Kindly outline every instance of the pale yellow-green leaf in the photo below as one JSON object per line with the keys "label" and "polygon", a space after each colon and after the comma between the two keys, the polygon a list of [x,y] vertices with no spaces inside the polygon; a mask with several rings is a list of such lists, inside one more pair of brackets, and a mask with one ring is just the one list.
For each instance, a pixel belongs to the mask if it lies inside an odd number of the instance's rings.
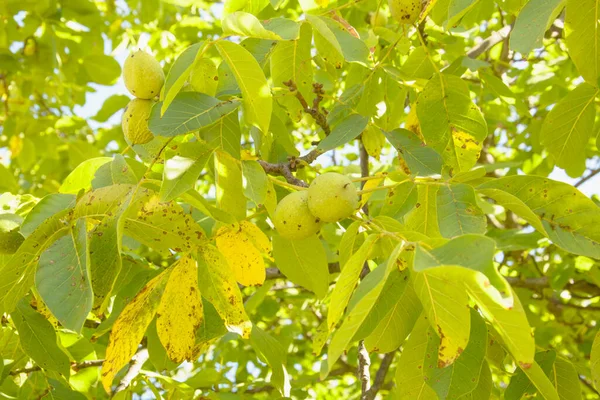
{"label": "pale yellow-green leaf", "polygon": [[246,198],[244,194],[242,174],[241,166],[238,160],[237,160],[227,153],[222,151],[215,151],[215,172],[216,194],[217,206],[224,211],[228,212],[240,220],[246,217]]}
{"label": "pale yellow-green leaf", "polygon": [[599,86],[597,80],[600,75],[600,22],[599,18],[600,8],[600,0],[567,0],[565,20],[565,26],[566,42],[570,57],[580,73],[587,82],[592,85]]}
{"label": "pale yellow-green leaf", "polygon": [[240,88],[243,96],[242,103],[244,110],[244,115],[248,123],[257,126],[265,135],[269,129],[272,110],[272,95],[266,78],[261,67],[251,53],[241,46],[235,43],[228,41],[222,40],[215,43],[217,49],[233,73]]}
{"label": "pale yellow-green leaf", "polygon": [[195,260],[187,253],[172,270],[158,309],[156,325],[158,335],[170,359],[176,362],[187,360],[192,361],[196,353],[195,343],[196,339],[196,332],[203,319],[203,306],[201,297],[198,287],[198,274]]}
{"label": "pale yellow-green leaf", "polygon": [[432,326],[441,338],[441,342],[439,350],[439,366],[443,367],[452,363],[466,347],[469,340],[470,326],[469,300],[466,292],[456,280],[456,276],[450,268],[441,266],[424,270],[413,275],[415,290],[420,300]]}

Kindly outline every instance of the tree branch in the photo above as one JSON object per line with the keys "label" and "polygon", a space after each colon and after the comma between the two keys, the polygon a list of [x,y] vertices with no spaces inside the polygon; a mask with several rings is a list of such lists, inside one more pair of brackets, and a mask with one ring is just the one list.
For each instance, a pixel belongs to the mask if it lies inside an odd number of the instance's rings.
{"label": "tree branch", "polygon": [[364,340],[360,340],[358,346],[358,367],[357,376],[361,383],[361,400],[367,400],[367,394],[370,389],[371,382],[370,381],[370,367],[371,363],[369,354],[364,344]]}
{"label": "tree branch", "polygon": [[113,396],[118,393],[126,389],[131,383],[139,374],[144,364],[149,358],[149,353],[146,348],[142,348],[135,354],[130,363],[129,369],[118,385],[113,392]]}
{"label": "tree branch", "polygon": [[467,56],[471,58],[476,58],[498,44],[505,40],[509,35],[512,30],[512,25],[508,25],[496,32],[493,32],[489,37],[484,40],[467,52]]}
{"label": "tree branch", "polygon": [[305,112],[313,117],[317,125],[319,125],[327,137],[331,132],[331,131],[327,121],[326,111],[320,108],[320,104],[323,99],[324,92],[323,89],[323,85],[318,83],[313,83],[313,92],[315,93],[315,97],[313,101],[312,107],[309,106],[307,101],[297,89],[296,83],[291,80],[282,83],[289,88],[290,92],[295,93],[295,97],[299,100]]}
{"label": "tree branch", "polygon": [[311,164],[315,159],[323,153],[319,149],[314,149],[302,157],[290,157],[286,163],[269,163],[260,159],[258,162],[268,174],[283,176],[287,182],[298,186],[307,187],[309,186],[303,181],[295,177],[292,172],[294,172],[300,167],[302,167],[306,164]]}
{"label": "tree branch", "polygon": [[[71,367],[74,371],[78,371],[82,369],[93,367],[99,367],[103,364],[104,360],[100,359],[101,360],[91,360],[85,361],[78,363],[71,363]],[[42,369],[40,366],[33,366],[33,367],[18,369],[9,372],[9,375],[14,376],[23,373],[29,373],[39,371]]]}
{"label": "tree branch", "polygon": [[598,168],[593,170],[592,169],[591,173],[584,177],[574,184],[574,187],[579,187],[589,180],[591,179],[600,173],[600,168]]}
{"label": "tree branch", "polygon": [[378,370],[375,377],[373,385],[371,387],[363,397],[363,400],[374,400],[376,397],[378,392],[383,388],[386,377],[395,355],[395,351],[385,354],[382,360]]}

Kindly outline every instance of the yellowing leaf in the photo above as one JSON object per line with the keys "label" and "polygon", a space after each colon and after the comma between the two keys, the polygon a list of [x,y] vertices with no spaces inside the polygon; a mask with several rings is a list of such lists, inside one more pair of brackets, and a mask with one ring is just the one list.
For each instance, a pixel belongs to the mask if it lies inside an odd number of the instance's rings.
{"label": "yellowing leaf", "polygon": [[216,247],[207,245],[200,248],[198,254],[198,283],[203,296],[214,306],[218,313],[224,321],[228,331],[240,334],[243,338],[248,338],[252,329],[252,325],[245,311],[240,291],[233,277],[233,273],[226,260]]}
{"label": "yellowing leaf", "polygon": [[196,352],[195,344],[196,338],[196,333],[203,320],[203,306],[201,297],[198,287],[198,275],[195,261],[190,255],[183,256],[171,273],[158,309],[157,326],[157,332],[161,342],[165,348],[170,359],[176,362],[194,359]]}
{"label": "yellowing leaf", "polygon": [[249,286],[262,285],[265,279],[266,274],[264,261],[261,253],[269,253],[271,248],[271,244],[268,238],[258,227],[247,221],[241,221],[239,230],[228,227],[223,227],[218,230],[216,238],[216,243],[219,250],[224,256],[233,272],[236,281],[245,286]]}
{"label": "yellowing leaf", "polygon": [[105,389],[109,394],[111,391],[111,385],[115,376],[130,360],[135,353],[145,333],[146,329],[154,317],[171,270],[167,270],[162,273],[151,280],[133,299],[123,310],[117,319],[112,329],[104,363],[102,369],[101,380]]}
{"label": "yellowing leaf", "polygon": [[[368,180],[363,187],[363,191],[369,190],[378,187],[381,182],[385,179],[385,176],[382,176],[381,173],[376,174],[381,177],[380,178]],[[374,192],[370,192],[361,195],[361,199],[360,203],[359,208],[361,208],[366,204],[373,193]]]}

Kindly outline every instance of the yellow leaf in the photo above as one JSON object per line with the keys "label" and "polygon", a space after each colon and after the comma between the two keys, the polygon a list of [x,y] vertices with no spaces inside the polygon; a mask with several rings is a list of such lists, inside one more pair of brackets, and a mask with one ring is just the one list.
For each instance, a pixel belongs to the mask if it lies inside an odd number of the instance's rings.
{"label": "yellow leaf", "polygon": [[[379,186],[379,184],[386,178],[381,173],[377,173],[376,176],[381,176],[380,178],[367,180],[362,190],[366,191],[367,190],[373,189]],[[360,203],[359,208],[362,208],[367,202],[373,193],[374,192],[370,192],[368,193],[362,194]]]}
{"label": "yellow leaf", "polygon": [[170,359],[178,363],[187,360],[192,360],[196,353],[195,348],[196,332],[203,319],[203,307],[200,293],[198,287],[198,274],[195,261],[190,255],[184,255],[171,273],[158,309],[157,324],[157,332],[161,342],[165,348]]}
{"label": "yellow leaf", "polygon": [[240,226],[241,230],[249,237],[255,247],[260,251],[265,254],[270,254],[272,249],[272,245],[268,237],[260,228],[248,221],[241,221]]}
{"label": "yellow leaf", "polygon": [[406,125],[406,129],[415,133],[421,140],[422,141],[424,141],[424,139],[421,132],[420,123],[418,119],[417,112],[417,108],[415,103],[414,105],[412,105],[409,112],[407,116]]}
{"label": "yellow leaf", "polygon": [[203,296],[213,305],[220,316],[224,320],[228,330],[239,334],[245,338],[249,338],[252,326],[246,313],[239,288],[233,278],[233,274],[225,258],[215,246],[207,245],[200,248],[198,254],[198,283]]}
{"label": "yellow leaf", "polygon": [[379,159],[383,147],[386,143],[386,139],[380,129],[370,124],[361,135],[361,139],[367,153],[372,157]]}
{"label": "yellow leaf", "polygon": [[269,240],[259,228],[247,221],[242,221],[238,230],[226,226],[219,229],[216,236],[216,241],[217,247],[227,261],[232,271],[237,282],[245,286],[254,286],[263,284],[266,276],[265,265],[261,252],[266,253],[270,252],[271,245]]}
{"label": "yellow leaf", "polygon": [[163,291],[171,270],[167,269],[162,273],[151,280],[133,299],[123,310],[115,322],[112,329],[104,363],[103,364],[101,378],[103,386],[109,394],[111,391],[111,385],[115,376],[130,360],[135,353],[145,333],[148,326],[154,317],[160,301]]}

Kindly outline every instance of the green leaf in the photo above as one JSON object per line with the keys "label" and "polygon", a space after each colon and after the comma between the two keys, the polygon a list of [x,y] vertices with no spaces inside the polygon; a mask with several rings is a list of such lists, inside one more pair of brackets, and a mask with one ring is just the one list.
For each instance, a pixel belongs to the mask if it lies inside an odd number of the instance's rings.
{"label": "green leaf", "polygon": [[596,113],[595,100],[599,89],[584,82],[572,91],[554,106],[544,121],[541,133],[541,143],[553,157],[557,165],[566,170],[571,177],[580,177],[586,171],[586,149],[590,138],[593,132]]}
{"label": "green leaf", "polygon": [[457,399],[467,394],[472,392],[477,388],[479,381],[479,375],[483,365],[487,347],[487,327],[484,321],[475,310],[471,310],[471,324],[470,339],[467,346],[454,363],[446,368],[438,369],[433,372],[432,377],[431,386],[437,393],[440,399]]}
{"label": "green leaf", "polygon": [[306,18],[310,23],[313,29],[315,45],[318,53],[326,62],[328,62],[338,69],[342,67],[344,60],[344,56],[343,51],[335,35],[327,24],[323,18],[307,14]]}
{"label": "green leaf", "polygon": [[76,196],[71,194],[53,193],[55,194],[50,194],[41,199],[28,213],[20,227],[20,231],[23,236],[27,237],[33,233],[44,221],[50,218],[54,215],[60,212],[71,209],[75,206]]}
{"label": "green leaf", "polygon": [[0,311],[9,313],[13,311],[20,299],[24,297],[30,289],[34,282],[35,268],[37,265],[39,257],[46,248],[59,238],[63,236],[67,233],[67,227],[62,220],[69,212],[66,210],[57,213],[39,225],[35,231],[28,236],[18,249],[16,253],[10,257],[6,263],[0,267],[0,275],[2,278],[0,281]]}
{"label": "green leaf", "polygon": [[213,245],[207,245],[199,249],[198,256],[198,282],[200,291],[206,299],[210,301],[224,321],[229,331],[237,333],[246,338],[248,338],[252,329],[252,325],[245,311],[241,295],[233,274],[227,262],[221,253]]}
{"label": "green leaf", "polygon": [[455,277],[450,274],[446,267],[439,267],[426,269],[417,273],[412,276],[414,287],[429,321],[441,338],[438,366],[442,368],[453,363],[465,348],[469,340],[470,327],[469,300],[466,292],[456,281]]}
{"label": "green leaf", "polygon": [[[331,46],[333,50],[343,55],[344,59],[348,62],[356,62],[363,65],[369,64],[369,50],[365,42],[354,36],[339,22],[331,18],[307,15],[307,19],[316,30],[321,38],[325,40],[329,45],[324,48],[326,49]],[[319,44],[315,43],[320,54],[322,49]],[[329,55],[325,53],[321,54],[324,57]]]}
{"label": "green leaf", "polygon": [[346,230],[342,236],[340,243],[338,247],[339,261],[340,266],[343,268],[347,262],[354,252],[356,243],[359,236],[359,230],[361,227],[360,221],[353,221],[346,229]]}
{"label": "green leaf", "polygon": [[569,361],[557,355],[555,362],[554,362],[550,376],[552,381],[558,392],[560,400],[582,400],[582,392],[578,373],[574,365]]}
{"label": "green leaf", "polygon": [[237,111],[234,111],[221,118],[215,123],[199,131],[200,136],[211,146],[218,148],[228,153],[234,158],[239,159],[241,150],[241,131]]}
{"label": "green leaf", "polygon": [[388,191],[384,200],[380,215],[385,215],[397,219],[401,218],[415,207],[418,197],[417,185],[413,182],[409,180],[398,185]]}
{"label": "green leaf", "polygon": [[600,208],[591,200],[571,185],[536,176],[509,176],[484,183],[477,188],[481,193],[494,199],[503,206],[514,211],[522,217],[540,232],[545,235],[558,246],[572,253],[600,259],[600,232],[597,228],[600,223]]}
{"label": "green leaf", "polygon": [[68,234],[54,242],[41,256],[35,278],[36,288],[47,307],[64,327],[79,333],[93,305],[93,294],[89,276],[89,261],[88,257],[86,224],[84,220],[79,220],[75,227],[71,227]]}
{"label": "green leaf", "polygon": [[99,122],[106,122],[112,116],[117,112],[121,110],[126,107],[130,100],[129,96],[123,95],[112,95],[106,99],[103,103],[101,108],[96,114],[93,119]]}
{"label": "green leaf", "polygon": [[293,282],[315,293],[318,298],[323,299],[328,292],[330,279],[326,253],[319,239],[315,236],[302,240],[297,240],[291,241],[276,235],[273,238],[273,253],[277,266],[286,277]]}
{"label": "green leaf", "polygon": [[418,194],[418,198],[414,209],[405,216],[405,225],[408,230],[419,232],[431,237],[440,237],[440,230],[437,215],[437,193],[440,187],[432,185],[417,185]]}
{"label": "green leaf", "polygon": [[328,151],[348,143],[360,135],[368,125],[368,118],[365,117],[358,114],[351,114],[346,117],[336,125],[328,136],[320,142],[317,148],[323,152]]}
{"label": "green leaf", "polygon": [[596,86],[598,85],[597,81],[600,75],[600,22],[597,17],[600,6],[600,0],[567,0],[566,6],[565,27],[566,42],[571,59],[587,83]]}
{"label": "green leaf", "polygon": [[222,21],[223,35],[235,35],[272,40],[282,40],[282,37],[275,33],[266,29],[254,15],[245,12],[237,11],[224,17]]}
{"label": "green leaf", "polygon": [[291,378],[286,369],[286,351],[278,340],[273,337],[266,332],[254,325],[250,337],[250,343],[255,350],[269,365],[273,371],[271,380],[283,396],[290,397],[291,386],[290,382]]}
{"label": "green leaf", "polygon": [[[312,36],[310,25],[303,24],[300,33],[300,37],[296,40],[281,42],[277,44],[270,58],[271,76],[274,87],[285,87],[284,82],[292,81],[295,85],[299,93],[308,101],[313,97],[312,91],[313,73],[311,50],[311,42]],[[286,109],[292,120],[299,122],[302,119],[304,111],[302,106],[293,92],[289,92],[284,96],[278,97],[279,104]]]}
{"label": "green leaf", "polygon": [[596,388],[600,387],[600,331],[596,333],[592,346],[590,356],[590,363],[591,375],[593,380],[593,384]]}
{"label": "green leaf", "polygon": [[469,90],[465,82],[459,77],[452,75],[438,74],[431,78],[417,100],[417,112],[422,134],[427,144],[443,156],[447,164],[456,169],[456,172],[470,170],[477,160],[484,140],[487,135],[487,125],[481,111],[471,100]]}
{"label": "green leaf", "polygon": [[215,96],[218,88],[218,72],[214,62],[210,59],[206,58],[201,58],[196,60],[189,74],[189,81],[192,89],[197,92],[203,93],[210,96]]}
{"label": "green leaf", "polygon": [[397,366],[395,378],[397,385],[400,399],[431,400],[438,400],[437,394],[428,383],[431,377],[431,374],[437,365],[437,354],[440,341],[438,337],[430,326],[424,312],[417,321],[411,334],[405,344]]}
{"label": "green leaf", "polygon": [[165,163],[163,171],[163,178],[160,190],[160,197],[162,201],[169,201],[194,188],[200,174],[206,165],[213,153],[214,149],[202,142],[185,142],[165,149]]}
{"label": "green leaf", "polygon": [[349,310],[340,327],[334,334],[330,343],[328,353],[328,365],[330,369],[348,346],[357,332],[361,327],[369,316],[386,285],[388,278],[392,272],[397,271],[397,260],[406,245],[400,242],[391,253],[386,263],[382,264],[369,274],[361,283],[350,303]]}
{"label": "green leaf", "polygon": [[65,179],[59,189],[59,193],[65,193],[76,194],[81,190],[89,190],[92,186],[92,182],[95,172],[103,165],[113,160],[111,157],[98,157],[96,158],[92,158],[84,161],[75,168]]}
{"label": "green leaf", "polygon": [[558,394],[549,377],[553,369],[552,367],[555,361],[556,353],[553,349],[536,353],[534,364],[525,368],[521,368],[512,378],[505,392],[505,399],[510,400],[516,400],[521,399],[523,395],[530,395],[535,394],[537,389],[543,398],[547,400],[559,400]]}
{"label": "green leaf", "polygon": [[181,135],[194,131],[213,124],[238,107],[239,103],[237,100],[221,101],[205,94],[192,92],[183,92],[176,95],[171,104],[162,117],[160,116],[161,102],[153,107],[148,124],[150,130],[156,135],[170,137]]}
{"label": "green leaf", "polygon": [[[382,353],[388,353],[395,350],[401,346],[408,335],[412,330],[423,309],[415,291],[407,278],[408,268],[403,271],[395,271],[391,273],[382,292],[369,315],[357,333],[358,337],[364,328],[372,331],[365,339],[366,350]],[[378,317],[383,314],[383,318]]]}
{"label": "green leaf", "polygon": [[121,73],[121,68],[118,62],[112,57],[101,54],[86,55],[82,61],[84,68],[92,82],[104,85],[113,85],[119,77]]}
{"label": "green leaf", "polygon": [[132,168],[128,164],[125,158],[120,154],[115,154],[111,163],[110,162],[111,174],[111,182],[114,184],[137,184],[140,179],[136,175]]}
{"label": "green leaf", "polygon": [[162,106],[160,108],[160,115],[163,115],[169,107],[176,96],[184,85],[190,74],[195,64],[196,60],[200,58],[202,54],[208,46],[205,46],[205,42],[199,42],[187,47],[177,58],[170,69],[165,82]]}
{"label": "green leaf", "polygon": [[460,183],[454,184],[442,185],[437,193],[437,216],[441,234],[443,237],[450,238],[461,235],[473,233],[483,233],[486,231],[487,221],[485,216],[477,204],[476,194],[474,190],[471,186]]}
{"label": "green leaf", "polygon": [[359,278],[360,273],[378,237],[377,235],[369,235],[361,246],[349,259],[343,267],[337,282],[332,292],[328,315],[327,318],[329,329],[333,329],[341,318]]}
{"label": "green leaf", "polygon": [[387,139],[398,152],[405,162],[408,169],[405,173],[415,176],[427,176],[440,174],[442,169],[443,163],[442,157],[433,148],[429,147],[420,141],[414,133],[402,128],[398,128],[390,132],[384,132]]}
{"label": "green leaf", "polygon": [[510,36],[510,48],[514,51],[516,51],[526,55],[534,49],[542,47],[542,42],[546,31],[548,27],[554,20],[556,16],[563,8],[566,0],[530,0],[523,8],[516,19],[515,24]]}
{"label": "green leaf", "polygon": [[246,199],[244,193],[241,167],[238,160],[235,159],[228,154],[220,151],[215,151],[215,178],[217,206],[221,209],[233,215],[239,220],[244,219],[246,215]]}
{"label": "green leaf", "polygon": [[268,134],[272,110],[272,95],[267,81],[261,67],[251,53],[239,45],[228,41],[218,41],[215,44],[220,54],[231,70],[242,92],[242,103],[244,111],[244,116],[248,124],[257,126],[264,134]]}
{"label": "green leaf", "polygon": [[11,314],[13,323],[14,323],[19,333],[19,339],[21,346],[27,355],[33,359],[41,368],[57,372],[65,377],[69,377],[70,365],[69,358],[59,346],[57,337],[53,327],[45,318],[31,307],[25,298],[19,302],[16,310]]}
{"label": "green leaf", "polygon": [[262,206],[265,202],[267,197],[268,183],[268,178],[263,168],[257,161],[251,160],[244,160],[242,163],[242,173],[246,183],[244,190],[245,196],[252,201],[258,206]]}

